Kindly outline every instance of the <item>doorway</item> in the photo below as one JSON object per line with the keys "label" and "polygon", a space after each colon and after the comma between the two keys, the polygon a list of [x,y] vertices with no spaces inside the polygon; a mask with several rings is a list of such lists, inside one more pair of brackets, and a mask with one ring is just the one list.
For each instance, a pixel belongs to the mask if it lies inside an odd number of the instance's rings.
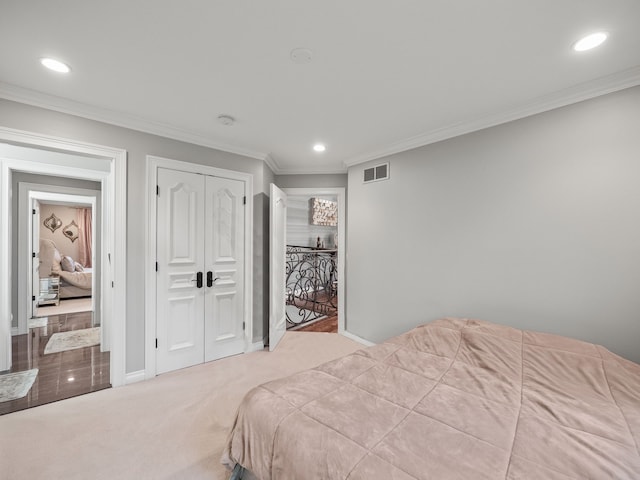
{"label": "doorway", "polygon": [[280,190],[272,184],[271,199],[271,277],[270,349],[274,349],[285,330],[337,332],[344,333],[345,327],[344,305],[345,239],[344,233],[345,188],[287,188]]}
{"label": "doorway", "polygon": [[110,326],[103,331],[103,344],[109,345],[110,359],[109,375],[112,386],[124,385],[125,373],[126,270],[126,151],[50,136],[0,127],[0,191],[2,195],[0,206],[0,291],[0,371],[8,371],[12,368],[13,354],[11,331],[13,309],[17,302],[12,295],[11,287],[14,283],[12,272],[15,265],[16,252],[12,252],[11,232],[17,229],[12,223],[11,207],[16,200],[12,195],[12,177],[17,172],[83,179],[100,182],[102,187],[101,197],[105,214],[102,223],[102,250],[100,261],[103,266],[100,276],[100,284],[111,288],[102,288],[102,322]]}
{"label": "doorway", "polygon": [[92,312],[92,326],[100,326],[99,311],[95,306],[99,291],[95,286],[95,279],[99,277],[100,269],[94,256],[96,247],[94,217],[97,213],[94,198],[52,194],[48,195],[35,191],[30,196],[32,229],[30,239],[32,268],[27,271],[31,274],[31,290],[28,296],[30,309],[27,313],[27,318],[42,318],[50,315],[71,313],[75,311]]}
{"label": "doorway", "polygon": [[201,165],[148,156],[148,240],[146,305],[147,343],[150,347],[146,353],[146,379],[168,371],[190,366],[247,351],[251,341],[251,281],[252,208],[246,197],[251,198],[252,184],[250,175]]}
{"label": "doorway", "polygon": [[[30,318],[83,311],[92,311],[92,326],[101,325],[101,299],[102,203],[101,186],[99,182],[20,173],[15,172],[13,184],[18,186],[17,208],[13,210],[18,218],[17,275],[17,334],[27,334],[27,324]],[[106,344],[104,350],[110,349]]]}
{"label": "doorway", "polygon": [[[12,309],[17,325],[12,328],[11,349],[12,356],[11,369],[0,377],[0,415],[60,400],[110,387],[110,352],[101,335],[103,329],[100,325],[100,269],[101,234],[95,227],[101,224],[101,183],[88,180],[30,173],[13,169],[11,183],[13,193],[11,210],[14,221],[11,250],[14,254],[13,290],[18,292]],[[15,155],[20,156],[25,152],[13,150]],[[44,151],[40,156],[46,158]]]}

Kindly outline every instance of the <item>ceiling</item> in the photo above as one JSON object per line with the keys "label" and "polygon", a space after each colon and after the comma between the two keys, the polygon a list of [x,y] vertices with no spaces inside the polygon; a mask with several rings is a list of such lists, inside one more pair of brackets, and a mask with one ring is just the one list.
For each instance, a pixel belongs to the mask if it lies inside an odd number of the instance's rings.
{"label": "ceiling", "polygon": [[[636,0],[443,0],[349,1],[143,0],[0,0],[0,96],[265,160],[276,173],[333,173],[346,171],[347,166],[539,112],[640,83],[640,3]],[[611,34],[604,45],[588,52],[576,53],[570,47],[580,36],[602,29]],[[70,64],[72,73],[63,75],[43,69],[38,60],[49,55]],[[310,63],[294,64],[289,55],[294,48],[309,48],[314,54]],[[236,119],[234,126],[223,126],[216,118],[223,113]],[[326,144],[326,152],[316,153],[311,148],[316,141]]]}

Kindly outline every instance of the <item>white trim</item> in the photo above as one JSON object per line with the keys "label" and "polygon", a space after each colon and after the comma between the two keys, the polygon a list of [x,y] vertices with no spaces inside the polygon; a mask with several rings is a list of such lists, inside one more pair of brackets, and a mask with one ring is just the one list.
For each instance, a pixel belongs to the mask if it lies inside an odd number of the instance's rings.
{"label": "white trim", "polygon": [[[23,182],[19,182],[18,187],[18,204],[24,207],[22,211],[18,211],[18,251],[17,260],[19,265],[18,272],[18,330],[19,334],[27,333],[28,318],[33,314],[31,297],[30,293],[32,282],[32,269],[30,264],[29,253],[33,248],[31,231],[30,212],[31,207],[30,199],[43,200],[64,200],[74,203],[85,203],[91,205],[95,213],[97,206],[97,197],[101,195],[101,191],[87,189]],[[92,277],[92,311],[96,311],[95,301],[100,299],[100,295],[96,295],[96,279]],[[93,251],[95,256],[95,247],[96,237],[94,233],[93,240]],[[110,350],[109,345],[103,345],[104,350]]]}
{"label": "white trim", "polygon": [[281,172],[282,170],[275,159],[269,154],[264,157],[264,161],[269,168],[275,173],[274,174],[277,172]]}
{"label": "white trim", "polygon": [[444,140],[530,116],[635,86],[640,85],[640,66],[564,89],[554,93],[537,98],[515,108],[505,110],[453,125],[437,129],[393,143],[384,148],[345,160],[344,164],[348,167],[438,142]]}
{"label": "white trim", "polygon": [[2,275],[2,281],[0,281],[0,372],[10,369],[12,360],[11,348],[11,326],[12,322],[11,301],[11,277],[10,234],[11,230],[10,213],[10,202],[8,196],[11,187],[10,180],[10,171],[4,168],[4,163],[0,160],[0,193],[2,197],[0,201],[0,275]]}
{"label": "white trim", "polygon": [[144,381],[146,378],[145,370],[138,370],[138,371],[127,373],[125,377],[125,385],[127,385],[135,383],[142,381]]}
{"label": "white trim", "polygon": [[332,188],[312,187],[307,188],[283,188],[282,191],[288,196],[305,195],[328,195],[337,196],[338,200],[338,263],[337,267],[338,271],[338,333],[344,332],[346,323],[346,311],[345,307],[346,301],[346,291],[345,289],[346,281],[346,199],[345,188],[341,187]]}
{"label": "white trim", "polygon": [[257,352],[255,351],[260,351],[264,350],[264,343],[263,341],[259,341],[251,344],[246,353]]}
{"label": "white trim", "polygon": [[193,133],[171,125],[100,107],[90,105],[65,98],[39,92],[0,81],[0,97],[14,101],[63,113],[79,116],[84,118],[167,138],[207,147],[260,160],[264,160],[267,154],[259,151],[222,143],[205,136]]}
{"label": "white trim", "polygon": [[18,328],[16,327],[11,327],[11,335],[13,336],[18,335]]}
{"label": "white trim", "polygon": [[157,242],[156,243],[157,228],[156,215],[157,211],[156,198],[157,172],[158,168],[164,168],[243,181],[245,185],[245,193],[247,200],[245,214],[245,252],[244,319],[246,328],[245,333],[245,353],[250,351],[253,334],[253,196],[253,175],[245,173],[155,156],[147,154],[146,161],[146,204],[145,209],[147,230],[145,236],[146,255],[145,260],[145,378],[150,379],[157,375],[155,342],[156,336],[156,297],[157,279],[155,271]]}
{"label": "white trim", "polygon": [[[103,234],[102,267],[102,279],[103,291],[102,304],[103,318],[109,318],[111,326],[110,378],[113,386],[123,385],[125,379],[126,329],[126,182],[127,154],[124,150],[53,136],[7,128],[0,126],[0,141],[33,149],[60,151],[74,155],[88,155],[108,163],[109,170],[85,169],[30,161],[5,159],[0,160],[0,236],[0,314],[0,371],[11,367],[11,354],[10,322],[11,314],[11,259],[9,255],[11,248],[11,231],[10,210],[11,199],[10,178],[13,170],[102,181]],[[113,283],[113,288],[107,288]]]}
{"label": "white trim", "polygon": [[343,331],[338,333],[349,339],[362,344],[366,346],[375,346],[376,344],[356,335],[351,333],[347,331]]}
{"label": "white trim", "polygon": [[285,168],[274,172],[275,175],[320,175],[347,174],[347,167],[339,168],[329,168],[325,169],[319,168],[308,168],[302,167],[301,169]]}

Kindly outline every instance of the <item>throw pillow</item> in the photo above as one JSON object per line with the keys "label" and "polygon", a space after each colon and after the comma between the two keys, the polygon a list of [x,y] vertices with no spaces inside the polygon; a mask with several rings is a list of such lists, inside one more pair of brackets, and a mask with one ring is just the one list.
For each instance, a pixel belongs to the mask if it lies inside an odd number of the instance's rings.
{"label": "throw pillow", "polygon": [[75,263],[71,256],[64,256],[61,261],[61,267],[63,271],[72,272],[76,271],[75,270]]}

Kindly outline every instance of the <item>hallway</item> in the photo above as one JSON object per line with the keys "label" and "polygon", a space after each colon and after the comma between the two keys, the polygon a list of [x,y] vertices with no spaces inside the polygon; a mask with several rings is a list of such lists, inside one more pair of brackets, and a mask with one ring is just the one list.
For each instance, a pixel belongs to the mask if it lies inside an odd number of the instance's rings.
{"label": "hallway", "polygon": [[29,328],[29,334],[12,336],[12,368],[9,374],[38,368],[38,375],[26,396],[15,400],[0,402],[0,415],[111,387],[110,386],[110,352],[100,352],[100,344],[78,348],[64,346],[62,351],[52,353],[44,352],[55,333],[77,332],[92,328],[92,312],[81,312],[56,315],[35,319],[46,325]]}

